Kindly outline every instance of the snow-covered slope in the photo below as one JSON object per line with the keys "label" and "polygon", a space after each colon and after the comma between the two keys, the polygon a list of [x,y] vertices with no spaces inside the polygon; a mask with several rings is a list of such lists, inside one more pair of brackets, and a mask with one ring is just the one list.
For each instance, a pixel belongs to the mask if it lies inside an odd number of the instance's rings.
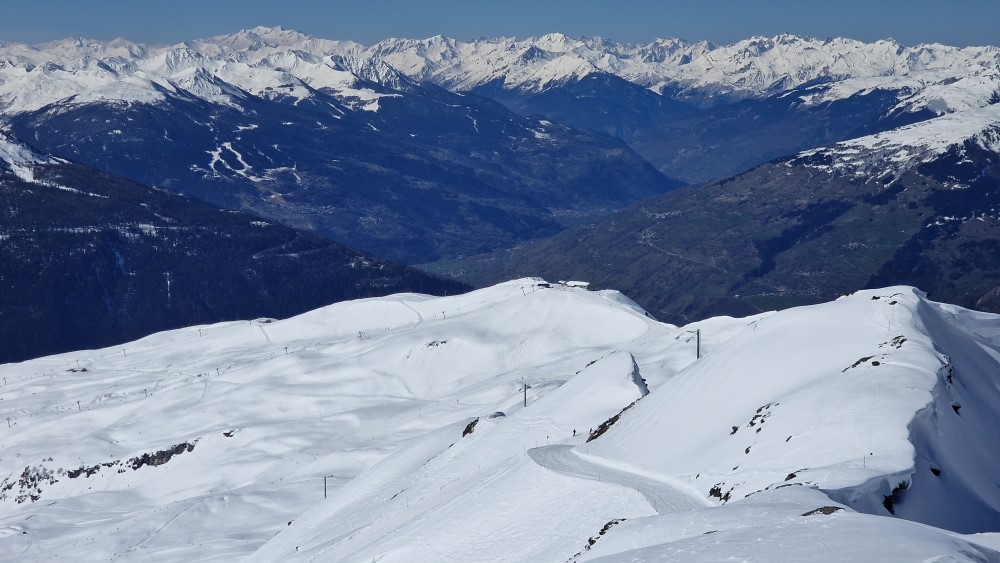
{"label": "snow-covered slope", "polygon": [[35,181],[34,174],[32,167],[41,164],[50,164],[60,162],[55,158],[39,154],[22,143],[13,139],[0,129],[0,171],[7,170],[14,174],[19,178],[29,183]]}
{"label": "snow-covered slope", "polygon": [[[986,444],[1000,414],[998,317],[933,303],[911,287],[865,291],[832,303],[743,319],[718,318],[679,328],[657,323],[617,292],[590,292],[522,279],[457,297],[435,298],[408,294],[339,304],[286,320],[237,322],[165,332],[113,349],[85,351],[3,366],[3,407],[10,429],[0,443],[0,558],[24,560],[71,556],[77,560],[233,558],[358,561],[577,560],[715,560],[736,553],[769,561],[794,552],[832,561],[848,547],[861,558],[912,560],[938,556],[998,562],[1000,555],[968,538],[889,516],[883,503],[901,516],[968,531],[1000,531],[994,469],[1000,461]],[[701,329],[703,358],[695,360],[694,329]]]}
{"label": "snow-covered slope", "polygon": [[964,150],[968,145],[991,153],[1000,154],[1000,104],[993,104],[982,108],[948,114],[885,132],[849,140],[826,147],[806,151],[788,161],[787,165],[802,164],[824,170],[853,175],[864,179],[879,180],[936,159],[953,149]]}
{"label": "snow-covered slope", "polygon": [[[543,442],[549,425],[558,423],[559,435],[597,424],[640,395],[627,350],[647,341],[668,342],[672,328],[654,322],[610,295],[538,288],[530,281],[523,281],[446,299],[407,295],[339,304],[285,321],[229,323],[162,333],[118,348],[69,354],[0,367],[5,384],[2,407],[12,430],[0,443],[2,558],[39,559],[49,553],[70,554],[85,548],[93,560],[106,560],[110,553],[133,558],[157,556],[188,560],[194,556],[250,554],[289,522],[323,500],[323,477],[328,475],[331,493],[383,458],[437,432],[454,442],[472,417],[519,410],[522,380],[529,384],[528,400],[533,403],[594,361],[622,350],[589,368],[618,378],[608,386],[617,390],[578,413],[554,421],[544,416],[531,438]],[[661,379],[678,368],[657,355],[639,361]]]}
{"label": "snow-covered slope", "polygon": [[[1000,467],[1000,452],[981,446],[990,421],[1000,420],[1000,393],[995,372],[1000,322],[978,334],[960,325],[915,289],[898,287],[858,293],[832,303],[784,311],[754,321],[716,353],[691,366],[636,406],[635,412],[591,447],[592,454],[623,463],[642,463],[651,470],[688,479],[707,494],[728,501],[784,485],[804,485],[819,488],[859,509],[878,513],[881,505],[912,518],[970,532],[1000,527],[1000,499],[990,487],[994,479],[969,468]],[[658,448],[650,448],[646,435],[657,436]]]}

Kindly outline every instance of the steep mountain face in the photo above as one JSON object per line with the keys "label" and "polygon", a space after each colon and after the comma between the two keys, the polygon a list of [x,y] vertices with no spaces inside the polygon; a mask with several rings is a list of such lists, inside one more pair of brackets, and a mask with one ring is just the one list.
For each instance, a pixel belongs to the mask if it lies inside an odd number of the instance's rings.
{"label": "steep mountain face", "polygon": [[996,311],[1000,268],[1000,106],[992,105],[980,110],[961,112],[779,160],[715,184],[682,189],[595,223],[576,228],[555,237],[490,257],[437,264],[434,270],[480,281],[530,273],[561,279],[585,279],[603,286],[623,287],[643,306],[666,319],[679,320],[722,314],[741,314],[827,300],[846,292],[893,283],[917,283],[934,296],[974,308]]}
{"label": "steep mountain face", "polygon": [[[999,560],[995,534],[962,535],[1000,530],[995,470],[1000,452],[990,445],[1000,411],[1000,317],[933,302],[911,286],[869,290],[833,302],[741,319],[720,317],[681,327],[660,324],[618,291],[590,291],[523,278],[460,296],[436,298],[410,294],[340,303],[281,321],[223,323],[164,332],[114,348],[74,352],[0,367],[8,431],[0,464],[0,559],[70,558],[77,561],[214,559],[417,562],[450,560],[605,561],[833,560]],[[700,331],[702,358],[696,358],[694,330]]]}
{"label": "steep mountain face", "polygon": [[286,228],[252,215],[228,211],[181,196],[148,188],[92,169],[44,156],[0,134],[0,307],[0,361],[9,362],[67,350],[105,346],[169,328],[236,318],[284,317],[336,301],[409,290],[441,294],[464,291],[464,285],[436,279],[395,263],[384,261],[306,232]]}
{"label": "steep mountain face", "polygon": [[0,111],[15,132],[44,151],[148,184],[168,187],[228,207],[246,209],[395,259],[416,262],[485,251],[557,232],[568,225],[596,217],[681,185],[666,178],[616,138],[521,116],[479,96],[454,94],[433,85],[419,85],[378,59],[352,51],[353,47],[276,30],[260,29],[231,36],[161,48],[94,43],[0,48]]}

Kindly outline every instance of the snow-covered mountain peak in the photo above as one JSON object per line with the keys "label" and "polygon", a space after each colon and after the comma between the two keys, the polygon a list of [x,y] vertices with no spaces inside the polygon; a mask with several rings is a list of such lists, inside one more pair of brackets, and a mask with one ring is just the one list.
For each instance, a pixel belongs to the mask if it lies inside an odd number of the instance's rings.
{"label": "snow-covered mountain peak", "polygon": [[533,39],[529,40],[534,44],[546,50],[556,52],[568,52],[578,47],[586,45],[584,41],[573,39],[561,33],[549,33]]}
{"label": "snow-covered mountain peak", "polygon": [[168,76],[174,73],[203,66],[207,58],[196,50],[186,46],[175,46],[163,51],[152,57],[139,61],[140,68],[146,72],[164,76]]}
{"label": "snow-covered mountain peak", "polygon": [[698,53],[711,48],[710,43],[704,42],[698,44],[690,45],[682,40],[676,39],[656,39],[645,45],[636,46],[636,56],[645,64],[668,64],[675,65],[686,64],[693,58],[695,51],[695,45],[698,47]]}
{"label": "snow-covered mountain peak", "polygon": [[174,88],[182,90],[199,98],[221,105],[240,109],[239,101],[246,97],[246,92],[226,82],[204,68],[190,67],[174,73],[169,82]]}
{"label": "snow-covered mountain peak", "polygon": [[300,100],[314,95],[311,89],[322,89],[331,95],[364,100],[363,108],[375,108],[370,102],[379,96],[352,88],[359,79],[377,82],[390,87],[403,84],[384,64],[358,65],[369,74],[364,77],[348,76],[331,68],[326,60],[333,55],[353,56],[358,50],[355,43],[323,40],[280,28],[258,27],[229,35],[155,48],[119,41],[103,43],[71,40],[38,46],[8,45],[0,49],[0,112],[9,115],[32,111],[59,103],[158,103],[173,94],[201,99],[238,108],[244,92],[267,97],[289,97]]}
{"label": "snow-covered mountain peak", "polygon": [[263,47],[292,47],[310,41],[312,37],[293,30],[287,30],[279,26],[270,27],[266,26],[258,26],[251,29],[242,30],[233,34],[216,36],[202,41],[224,46],[234,51],[247,50],[257,50]]}
{"label": "snow-covered mountain peak", "polygon": [[406,39],[390,39],[379,42],[369,48],[365,49],[365,53],[377,58],[385,60],[403,73],[420,80],[428,78],[437,70],[450,67],[463,57],[458,48],[459,42],[440,35],[422,40]]}
{"label": "snow-covered mountain peak", "polygon": [[317,38],[297,31],[285,29],[279,26],[273,27],[258,26],[254,28],[240,31],[236,33],[187,42],[181,44],[212,58],[241,57],[245,59],[259,60],[277,52],[294,50],[307,52],[320,58],[335,53],[346,53],[357,52],[361,47],[352,41],[340,41]]}
{"label": "snow-covered mountain peak", "polygon": [[341,68],[362,80],[387,87],[400,92],[417,85],[414,81],[391,66],[382,59],[375,57],[362,57],[331,55],[330,60],[334,68]]}

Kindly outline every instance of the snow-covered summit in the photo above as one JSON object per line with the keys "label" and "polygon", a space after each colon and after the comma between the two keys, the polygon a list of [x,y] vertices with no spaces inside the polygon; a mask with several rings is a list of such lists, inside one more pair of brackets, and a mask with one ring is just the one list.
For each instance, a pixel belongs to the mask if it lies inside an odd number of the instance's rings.
{"label": "snow-covered summit", "polygon": [[[524,278],[460,296],[437,298],[408,294],[338,304],[283,321],[264,319],[174,330],[112,348],[66,354],[0,367],[5,383],[2,406],[11,429],[0,445],[0,558],[183,559],[194,557],[364,561],[519,560],[716,560],[736,549],[759,561],[817,546],[850,545],[855,559],[962,557],[995,562],[1000,554],[957,534],[892,518],[891,514],[964,532],[1000,529],[993,470],[1000,462],[990,440],[999,413],[1000,333],[997,317],[932,302],[907,286],[864,291],[830,303],[742,319],[714,318],[680,328],[658,323],[618,292],[584,290]],[[696,359],[695,329],[700,330],[702,358]],[[837,556],[821,550],[814,559]]]}
{"label": "snow-covered summit", "polygon": [[268,27],[264,25],[232,34],[218,36],[184,43],[183,44],[209,56],[226,56],[238,53],[255,53],[263,56],[283,51],[304,51],[319,56],[350,53],[356,51],[360,46],[352,41],[340,41],[317,38],[292,30],[285,29],[280,26]]}

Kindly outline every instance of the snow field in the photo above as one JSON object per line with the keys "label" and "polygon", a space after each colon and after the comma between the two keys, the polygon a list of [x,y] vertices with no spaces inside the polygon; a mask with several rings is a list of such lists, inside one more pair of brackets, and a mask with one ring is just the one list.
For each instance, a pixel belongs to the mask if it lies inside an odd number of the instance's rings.
{"label": "snow field", "polygon": [[[400,448],[438,429],[504,410],[512,414],[522,406],[521,380],[529,382],[529,403],[555,389],[591,362],[649,333],[664,335],[673,331],[610,298],[576,289],[538,289],[533,280],[521,280],[462,296],[442,298],[408,295],[338,304],[285,321],[241,321],[160,333],[120,347],[60,355],[0,367],[0,376],[7,378],[1,402],[12,428],[0,441],[0,474],[14,484],[25,469],[51,472],[56,481],[40,483],[37,502],[16,503],[17,484],[4,500],[0,528],[33,539],[23,558],[41,558],[43,553],[71,553],[87,544],[96,561],[113,552],[127,559],[162,553],[181,560],[197,553],[226,558],[250,553],[322,497],[322,477],[329,474],[330,493]],[[539,428],[512,451],[545,442],[570,439],[574,427],[593,426],[638,396],[630,354],[622,352],[591,366],[591,372],[612,363],[623,388],[585,421],[568,414]],[[127,498],[130,509],[103,516],[100,524],[71,524],[88,530],[86,538],[58,531],[73,521],[58,514],[86,512],[96,495],[101,506]],[[183,444],[194,444],[161,465],[130,468],[128,460]],[[214,518],[256,523],[235,536],[214,524]],[[89,474],[68,479],[66,471],[114,462]]]}
{"label": "snow field", "polygon": [[614,527],[579,560],[605,563],[663,561],[713,562],[722,560],[753,561],[962,561],[993,562],[1000,560],[1000,553],[975,541],[975,537],[963,538],[932,527],[855,512],[831,501],[819,491],[801,486],[762,493],[744,501],[720,507],[706,508],[626,521]]}
{"label": "snow field", "polygon": [[[658,323],[619,293],[542,286],[528,277],[463,295],[441,298],[404,294],[332,305],[291,319],[242,321],[163,332],[119,347],[70,353],[0,367],[0,407],[10,426],[0,441],[0,560],[141,560],[492,561],[803,559],[1000,561],[990,534],[956,534],[1000,529],[994,469],[1000,462],[988,444],[1000,414],[1000,324],[995,316],[929,302],[917,289],[901,287],[862,291],[834,302],[741,319],[720,317],[680,328]],[[703,358],[695,360],[695,329],[701,330]],[[589,443],[590,432],[608,428]]]}

